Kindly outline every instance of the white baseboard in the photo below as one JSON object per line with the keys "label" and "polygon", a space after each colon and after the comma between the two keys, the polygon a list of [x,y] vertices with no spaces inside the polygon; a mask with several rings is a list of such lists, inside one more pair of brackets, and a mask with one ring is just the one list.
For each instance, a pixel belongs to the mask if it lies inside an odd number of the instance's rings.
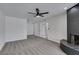
{"label": "white baseboard", "polygon": [[[17,40],[6,40],[5,42],[15,42],[15,41],[25,40],[25,39],[17,39]],[[27,40],[27,39],[26,39]]]}
{"label": "white baseboard", "polygon": [[58,41],[54,39],[55,40],[49,39],[47,40],[53,41],[59,43],[60,43],[60,40],[58,40]]}

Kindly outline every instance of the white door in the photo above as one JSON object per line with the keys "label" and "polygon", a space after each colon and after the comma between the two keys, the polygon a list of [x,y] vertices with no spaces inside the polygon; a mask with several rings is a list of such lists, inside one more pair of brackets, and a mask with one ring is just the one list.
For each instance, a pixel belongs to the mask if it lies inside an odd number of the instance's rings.
{"label": "white door", "polygon": [[40,36],[40,28],[39,30],[40,26],[39,28],[39,23],[34,23],[34,30],[33,28],[34,32],[35,37],[36,36]]}
{"label": "white door", "polygon": [[47,31],[46,22],[41,22],[40,25],[40,37],[46,38],[47,36]]}

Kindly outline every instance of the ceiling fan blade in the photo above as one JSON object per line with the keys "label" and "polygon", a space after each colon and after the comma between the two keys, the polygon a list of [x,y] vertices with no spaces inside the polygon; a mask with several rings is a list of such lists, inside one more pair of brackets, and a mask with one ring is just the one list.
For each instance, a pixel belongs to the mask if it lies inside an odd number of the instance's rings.
{"label": "ceiling fan blade", "polygon": [[39,13],[42,14],[48,14],[50,12],[45,12],[43,13]]}
{"label": "ceiling fan blade", "polygon": [[37,13],[28,12],[28,14],[35,14]]}

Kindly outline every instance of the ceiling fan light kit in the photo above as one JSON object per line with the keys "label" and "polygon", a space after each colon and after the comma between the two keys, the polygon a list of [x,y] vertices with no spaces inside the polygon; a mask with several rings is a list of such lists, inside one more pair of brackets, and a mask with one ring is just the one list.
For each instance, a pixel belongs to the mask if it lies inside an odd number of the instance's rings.
{"label": "ceiling fan light kit", "polygon": [[41,16],[38,16],[40,15],[36,16],[38,18]]}

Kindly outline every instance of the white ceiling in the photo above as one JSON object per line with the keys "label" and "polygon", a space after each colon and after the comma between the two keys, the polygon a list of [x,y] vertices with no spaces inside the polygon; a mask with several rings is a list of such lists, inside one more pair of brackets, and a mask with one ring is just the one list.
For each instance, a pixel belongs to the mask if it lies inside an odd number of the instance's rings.
{"label": "white ceiling", "polygon": [[64,7],[68,7],[69,8],[76,4],[77,3],[0,3],[0,10],[1,10],[8,16],[18,17],[23,18],[27,18],[27,15],[29,17],[33,17],[33,15],[28,15],[27,11],[28,12],[35,12],[35,8],[39,8],[40,10],[40,12],[46,12],[46,11],[50,13],[46,15],[43,16],[47,17],[51,15],[53,16],[66,11],[65,9],[64,11]]}

